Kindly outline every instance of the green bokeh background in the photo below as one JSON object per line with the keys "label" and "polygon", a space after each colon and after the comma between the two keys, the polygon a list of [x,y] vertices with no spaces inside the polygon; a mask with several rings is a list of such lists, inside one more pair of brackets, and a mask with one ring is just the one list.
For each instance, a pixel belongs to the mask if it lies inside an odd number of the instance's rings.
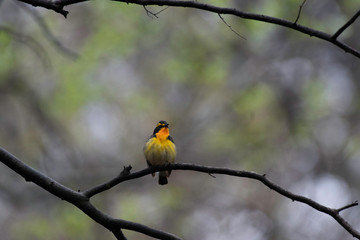
{"label": "green bokeh background", "polygon": [[[341,207],[359,198],[359,120],[359,60],[328,43],[279,26],[222,15],[227,24],[242,37],[236,34],[215,14],[199,10],[170,7],[153,17],[141,6],[109,1],[91,1],[66,7],[69,12],[67,20],[57,13],[8,0],[0,1],[0,145],[30,165],[72,189],[83,190],[115,177],[125,165],[132,165],[135,171],[146,167],[141,148],[159,120],[168,120],[178,151],[177,161],[252,171],[265,174],[278,185],[332,207]],[[353,239],[331,218],[299,203],[294,203],[252,180],[222,176],[211,177],[205,174],[186,171],[174,171],[167,186],[162,187],[150,176],[125,182],[91,200],[99,209],[115,217],[137,222],[175,234],[185,239]],[[33,185],[25,182],[8,168],[0,165],[0,230],[3,240],[44,239],[115,239],[112,235],[77,209]],[[360,8],[358,1],[306,1],[298,23],[332,34]],[[211,1],[207,3],[295,21],[301,1]],[[355,22],[339,38],[359,50],[359,23]],[[354,208],[342,214],[358,230],[360,210]],[[124,231],[128,239],[151,239],[141,234]],[[40,19],[63,48],[57,46],[36,19]],[[148,6],[147,10],[156,14],[165,7]],[[69,56],[67,50],[77,54],[76,58]]]}

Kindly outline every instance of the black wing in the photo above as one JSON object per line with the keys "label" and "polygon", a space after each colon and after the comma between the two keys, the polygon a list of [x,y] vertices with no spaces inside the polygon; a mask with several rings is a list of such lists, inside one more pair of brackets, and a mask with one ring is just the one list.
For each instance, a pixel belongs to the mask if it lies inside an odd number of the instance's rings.
{"label": "black wing", "polygon": [[169,134],[168,138],[173,144],[174,142],[174,140],[173,139]]}
{"label": "black wing", "polygon": [[154,135],[153,133],[148,139],[147,141],[151,139],[152,138],[156,137],[155,133]]}

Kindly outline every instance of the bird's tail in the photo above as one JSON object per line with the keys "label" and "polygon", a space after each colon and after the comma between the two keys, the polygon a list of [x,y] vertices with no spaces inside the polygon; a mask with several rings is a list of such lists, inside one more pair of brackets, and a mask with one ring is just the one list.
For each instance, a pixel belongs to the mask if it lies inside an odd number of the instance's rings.
{"label": "bird's tail", "polygon": [[167,178],[168,176],[167,172],[165,171],[163,171],[159,173],[159,179],[158,183],[161,185],[166,185],[168,182]]}

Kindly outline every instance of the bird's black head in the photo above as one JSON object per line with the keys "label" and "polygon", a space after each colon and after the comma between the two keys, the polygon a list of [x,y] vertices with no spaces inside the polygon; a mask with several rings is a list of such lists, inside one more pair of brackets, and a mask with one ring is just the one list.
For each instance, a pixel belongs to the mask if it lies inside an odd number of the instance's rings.
{"label": "bird's black head", "polygon": [[155,134],[160,131],[160,129],[164,128],[164,127],[168,128],[169,124],[165,121],[159,121],[159,122],[156,126],[154,130],[153,134]]}

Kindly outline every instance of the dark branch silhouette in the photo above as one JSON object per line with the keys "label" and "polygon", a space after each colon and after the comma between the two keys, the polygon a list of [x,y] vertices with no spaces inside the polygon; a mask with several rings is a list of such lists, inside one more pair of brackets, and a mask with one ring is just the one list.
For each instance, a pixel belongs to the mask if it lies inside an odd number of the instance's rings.
{"label": "dark branch silhouette", "polygon": [[[70,4],[65,4],[64,1],[60,1],[42,0],[18,0],[20,1],[31,5],[35,7],[41,7],[49,9],[61,14],[66,18],[69,12],[63,9],[64,5],[65,6]],[[73,4],[76,2],[72,3]],[[78,2],[80,2],[79,0]]]}
{"label": "dark branch silhouette", "polygon": [[136,231],[156,238],[165,239],[181,239],[175,235],[150,228],[141,224],[119,219],[114,219],[95,208],[90,202],[90,198],[95,195],[110,189],[120,183],[125,181],[142,177],[155,172],[167,170],[190,170],[205,173],[210,175],[219,174],[254,179],[259,181],[271,189],[293,201],[297,201],[305,204],[332,217],[345,229],[354,237],[360,239],[360,233],[356,230],[343,218],[339,214],[341,211],[358,205],[357,201],[337,209],[327,207],[316,202],[309,198],[289,192],[269,180],[265,174],[260,174],[253,172],[216,167],[204,166],[182,163],[177,163],[169,165],[155,166],[131,173],[131,166],[125,167],[119,175],[105,183],[99,185],[82,192],[76,192],[64,186],[27,165],[9,153],[5,150],[0,148],[0,161],[26,179],[24,180],[33,182],[49,192],[60,198],[69,202],[76,206],[95,221],[111,231],[119,239],[125,239],[120,229],[126,229]]}
{"label": "dark branch silhouette", "polygon": [[46,176],[35,169],[29,166],[5,150],[0,147],[0,161],[14,171],[23,177],[26,181],[34,183],[52,194],[76,206],[92,219],[112,232],[117,239],[122,240],[126,239],[121,230],[124,229],[135,231],[158,239],[175,240],[179,240],[182,239],[172,234],[157,230],[141,224],[119,219],[115,219],[97,209],[83,193],[75,191],[65,186]]}
{"label": "dark branch silhouette", "polygon": [[153,17],[158,18],[158,15],[170,7],[166,7],[162,9],[157,12],[153,12],[151,11],[144,5],[143,7],[146,12],[147,15],[152,18]]}
{"label": "dark branch silhouette", "polygon": [[344,210],[348,209],[352,207],[358,206],[358,201],[356,201],[352,203],[340,208],[336,210],[338,213]]}
{"label": "dark branch silhouette", "polygon": [[[297,25],[297,20],[294,22],[274,17],[258,14],[244,12],[234,8],[225,8],[203,3],[197,1],[169,0],[112,0],[129,4],[130,3],[145,6],[155,5],[160,6],[184,7],[198,9],[223,15],[232,15],[240,18],[259,21],[262,22],[269,23],[285,27],[326,41],[331,43],[348,53],[360,58],[360,51],[353,48],[342,42],[337,40],[337,37],[358,18],[360,14],[360,10],[342,27],[333,35],[320,31],[298,24]],[[48,0],[18,0],[32,5],[37,7],[37,6],[49,9],[59,13],[66,17],[69,12],[63,9],[66,6],[79,3],[89,0],[54,0],[56,1]],[[301,12],[299,9],[298,18]],[[306,2],[304,1],[302,5]]]}
{"label": "dark branch silhouette", "polygon": [[355,21],[360,15],[360,10],[358,10],[354,16],[337,31],[332,37],[333,40],[337,39],[339,35],[343,33],[351,24],[355,22]]}
{"label": "dark branch silhouette", "polygon": [[329,208],[301,195],[294,194],[273,183],[267,178],[265,174],[262,175],[254,172],[245,171],[229,169],[225,168],[202,166],[192,164],[180,163],[175,163],[175,164],[159,166],[155,166],[132,173],[130,174],[131,166],[125,167],[119,176],[105,183],[84,191],[84,195],[90,198],[91,197],[102,192],[110,189],[120,183],[132,179],[139,178],[152,173],[155,172],[167,170],[189,170],[201,172],[208,174],[213,177],[214,174],[221,174],[258,180],[271,189],[292,200],[304,203],[319,211],[327,214],[331,216],[352,235],[360,240],[360,233],[353,228],[350,224],[339,215],[340,211],[358,205],[358,201],[337,209]]}
{"label": "dark branch silhouette", "polygon": [[299,6],[299,10],[295,21],[294,20],[294,24],[298,24],[297,23],[299,19],[302,11],[302,9],[306,2],[306,0],[303,0],[303,3]]}
{"label": "dark branch silhouette", "polygon": [[239,37],[243,39],[243,40],[247,40],[246,38],[242,36],[231,27],[231,25],[229,25],[221,15],[222,14],[218,14],[219,17],[226,26],[234,33]]}

